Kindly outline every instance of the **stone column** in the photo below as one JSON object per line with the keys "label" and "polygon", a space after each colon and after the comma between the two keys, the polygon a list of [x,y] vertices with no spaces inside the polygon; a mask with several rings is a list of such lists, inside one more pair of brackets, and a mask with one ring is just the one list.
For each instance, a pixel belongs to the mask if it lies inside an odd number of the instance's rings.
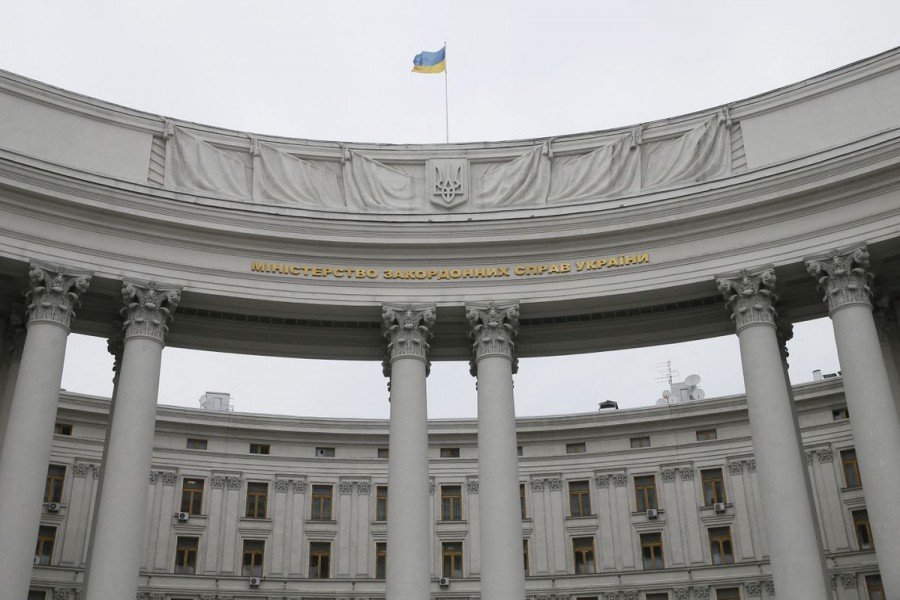
{"label": "stone column", "polygon": [[12,404],[12,400],[18,376],[26,335],[24,309],[21,313],[15,309],[9,316],[6,329],[4,333],[5,343],[0,346],[5,355],[0,363],[3,363],[4,379],[2,390],[0,394],[0,448],[2,448],[6,429],[9,423],[10,412]]}
{"label": "stone column", "polygon": [[777,336],[774,304],[776,300],[774,267],[767,266],[716,278],[731,311],[739,341],[754,454],[759,467],[759,483],[774,578],[780,596],[794,600],[815,600],[829,597],[823,555],[818,541],[815,517],[809,495],[808,474],[794,408],[784,374]]}
{"label": "stone column", "polygon": [[3,595],[10,598],[26,598],[32,571],[35,541],[39,530],[43,495],[51,449],[69,326],[78,302],[78,296],[87,290],[91,274],[33,262],[29,270],[31,288],[28,293],[27,330],[22,356],[9,410],[9,421],[0,453],[0,503],[4,516],[3,525],[0,529],[0,581],[3,587]]}
{"label": "stone column", "polygon": [[479,469],[479,535],[481,543],[481,596],[486,600],[521,600],[525,595],[522,543],[523,536],[519,500],[519,481],[515,414],[512,376],[517,369],[513,339],[518,333],[519,303],[488,303],[484,304],[467,304],[467,317],[474,342],[471,372],[477,379]]}
{"label": "stone column", "polygon": [[900,597],[900,519],[896,513],[900,494],[900,425],[872,313],[869,284],[872,276],[868,273],[869,255],[866,247],[862,245],[833,251],[827,255],[807,259],[809,273],[817,278],[832,320],[850,419],[880,571],[887,598]]}
{"label": "stone column", "polygon": [[405,600],[430,597],[431,550],[430,546],[431,524],[429,517],[428,445],[427,426],[426,379],[429,368],[428,359],[430,330],[436,319],[434,306],[383,306],[383,330],[387,343],[387,358],[384,364],[384,373],[390,380],[390,415],[388,481],[389,506],[387,522],[386,600]]}
{"label": "stone column", "polygon": [[140,541],[143,537],[146,515],[148,475],[151,465],[161,358],[168,323],[180,297],[180,288],[162,288],[152,282],[125,281],[123,285],[124,347],[116,394],[116,405],[108,429],[102,477],[98,499],[97,520],[88,560],[89,577],[86,582],[84,596],[88,600],[107,600],[111,598],[133,598],[136,594],[141,555]]}

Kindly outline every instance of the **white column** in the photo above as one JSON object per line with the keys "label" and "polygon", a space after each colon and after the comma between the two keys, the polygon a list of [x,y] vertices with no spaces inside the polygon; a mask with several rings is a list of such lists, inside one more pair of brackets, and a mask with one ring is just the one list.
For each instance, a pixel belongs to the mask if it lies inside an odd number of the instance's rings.
{"label": "white column", "polygon": [[78,297],[88,289],[90,274],[73,272],[32,262],[29,272],[31,287],[29,292],[27,333],[18,374],[9,409],[9,422],[0,452],[0,504],[4,517],[0,533],[0,579],[4,597],[26,598],[31,577],[35,544],[40,524],[42,501],[51,449],[69,326]]}
{"label": "white column", "polygon": [[479,535],[481,543],[481,596],[486,600],[520,600],[525,597],[524,572],[522,556],[522,526],[519,505],[519,484],[516,430],[512,374],[516,371],[513,339],[518,331],[519,303],[467,304],[467,315],[473,340],[472,374],[477,376],[479,473]]}
{"label": "white column", "polygon": [[384,306],[382,315],[388,355],[384,365],[385,375],[390,377],[390,417],[388,479],[389,506],[387,520],[386,600],[405,600],[430,597],[431,552],[430,547],[431,524],[429,520],[428,444],[427,425],[426,384],[430,330],[436,320],[434,307]]}
{"label": "white column", "polygon": [[125,330],[123,357],[116,393],[116,405],[110,422],[105,449],[106,463],[103,467],[98,503],[97,517],[88,562],[89,577],[86,582],[84,596],[87,600],[103,600],[135,597],[141,558],[140,544],[134,543],[143,537],[146,516],[148,476],[151,465],[161,358],[168,321],[180,297],[180,290],[173,288],[161,289],[154,283],[126,281],[123,286]]}
{"label": "white column", "polygon": [[809,273],[817,278],[823,291],[833,325],[852,431],[865,493],[866,503],[883,583],[887,598],[900,597],[900,519],[896,513],[900,494],[900,467],[897,462],[900,452],[900,424],[874,322],[870,300],[869,254],[865,246],[856,246],[807,259]]}
{"label": "white column", "polygon": [[774,303],[776,299],[774,267],[766,266],[718,278],[718,286],[728,302],[739,340],[754,454],[759,467],[759,482],[775,585],[781,597],[797,600],[815,600],[829,597],[823,554],[818,540],[815,517],[809,495],[808,474],[794,408],[786,382],[776,332]]}
{"label": "white column", "polygon": [[24,315],[15,312],[11,312],[4,335],[5,343],[1,346],[4,354],[3,367],[3,386],[0,392],[0,449],[2,449],[6,429],[9,423],[11,406],[19,371],[26,335],[25,320]]}

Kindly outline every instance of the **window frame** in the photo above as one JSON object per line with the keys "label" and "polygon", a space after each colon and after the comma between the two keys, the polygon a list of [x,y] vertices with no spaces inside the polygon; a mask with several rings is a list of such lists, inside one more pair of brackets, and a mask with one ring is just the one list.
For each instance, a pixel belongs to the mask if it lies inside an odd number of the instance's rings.
{"label": "window frame", "polygon": [[464,566],[463,564],[464,550],[463,540],[457,540],[455,541],[446,541],[441,543],[441,569],[442,577],[451,578],[464,578]]}
{"label": "window frame", "polygon": [[[741,596],[740,587],[730,587],[728,588],[716,588],[715,592],[716,596],[716,600],[740,600]],[[721,593],[725,593],[730,594],[727,596],[722,596]]]}
{"label": "window frame", "polygon": [[54,435],[71,436],[73,435],[73,425],[69,423],[64,423],[56,422],[54,426]]}
{"label": "window frame", "polygon": [[727,503],[727,494],[725,486],[724,470],[720,467],[714,468],[700,469],[701,490],[705,507],[713,506],[718,503]]}
{"label": "window frame", "polygon": [[[265,557],[265,540],[255,539],[244,539],[242,547],[241,572],[241,577],[262,577],[263,573]],[[250,559],[248,565],[248,558]]]}
{"label": "window frame", "polygon": [[260,482],[248,482],[247,487],[245,510],[244,517],[250,519],[266,519],[268,507],[268,495],[269,486],[268,482]]}
{"label": "window frame", "polygon": [[865,575],[866,594],[868,600],[886,600],[887,597],[884,590],[883,581],[880,574]]}
{"label": "window frame", "polygon": [[388,496],[389,492],[387,485],[376,485],[375,521],[380,522],[387,522],[389,502]]}
{"label": "window frame", "polygon": [[630,438],[630,447],[634,449],[641,448],[646,448],[651,447],[651,443],[650,436],[638,436]]}
{"label": "window frame", "polygon": [[641,533],[639,538],[641,550],[643,570],[661,570],[665,569],[665,561],[664,557],[662,533],[660,530],[656,532],[651,532]]}
{"label": "window frame", "polygon": [[586,453],[586,442],[573,442],[566,444],[566,454],[582,454]]}
{"label": "window frame", "polygon": [[574,575],[583,575],[594,574],[598,572],[595,549],[594,536],[589,537],[572,537],[573,563]]}
{"label": "window frame", "polygon": [[377,579],[382,580],[386,579],[386,568],[387,552],[386,548],[387,544],[386,542],[376,542],[375,547],[375,569],[374,578]]}
{"label": "window frame", "polygon": [[67,469],[66,465],[50,463],[48,466],[47,476],[45,484],[44,503],[58,503],[62,502],[64,488]]}
{"label": "window frame", "polygon": [[[174,574],[191,575],[196,575],[197,560],[199,553],[199,538],[195,536],[177,536],[176,541],[175,559],[173,571]],[[194,544],[188,544],[191,540]]]}
{"label": "window frame", "polygon": [[519,487],[520,505],[521,519],[524,520],[528,519],[527,513],[528,515],[527,509],[526,484],[520,482]]}
{"label": "window frame", "polygon": [[529,555],[528,540],[526,537],[523,541],[523,550],[524,570],[524,574],[526,577],[530,576]]}
{"label": "window frame", "polygon": [[462,485],[441,485],[440,495],[441,505],[441,521],[463,521],[462,504]]}
{"label": "window frame", "polygon": [[[648,474],[646,475],[635,475],[633,478],[633,483],[635,495],[635,504],[637,512],[645,512],[651,509],[659,509],[658,493],[655,474]],[[646,481],[649,480],[649,485]]]}
{"label": "window frame", "polygon": [[[874,540],[868,515],[867,509],[860,509],[851,511],[851,517],[856,539],[858,546],[858,550],[864,551],[875,550]],[[863,535],[867,537],[867,542],[863,539]]]}
{"label": "window frame", "polygon": [[313,484],[311,493],[310,520],[315,521],[329,521],[333,520],[333,508],[334,486],[330,484]]}
{"label": "window frame", "polygon": [[[707,531],[709,542],[711,561],[713,565],[722,565],[735,564],[734,546],[730,526],[722,526],[718,527],[710,527]],[[714,551],[714,547],[718,549],[718,553]],[[717,554],[719,557],[717,562]]]}
{"label": "window frame", "polygon": [[[590,480],[575,480],[567,482],[568,486],[570,517],[585,517],[592,516]],[[574,489],[573,486],[580,486]],[[585,487],[581,488],[582,484]]]}
{"label": "window frame", "polygon": [[53,553],[56,539],[57,527],[46,525],[40,525],[36,542],[35,555],[36,560],[35,564],[43,566],[48,566],[52,564],[53,558]]}
{"label": "window frame", "polygon": [[308,579],[330,579],[331,551],[331,541],[313,541],[311,540],[309,544],[309,566]]}
{"label": "window frame", "polygon": [[439,450],[439,458],[460,458],[460,447],[441,447]]}
{"label": "window frame", "polygon": [[845,489],[857,489],[862,488],[862,482],[858,464],[858,460],[855,448],[848,448],[840,451],[841,462],[841,466],[844,478]]}
{"label": "window frame", "polygon": [[717,428],[708,428],[710,429],[696,430],[696,440],[700,442],[717,440]]}
{"label": "window frame", "polygon": [[208,439],[200,438],[186,438],[186,449],[199,450],[208,450]]}
{"label": "window frame", "polygon": [[[202,514],[206,478],[194,477],[184,477],[182,480],[182,492],[180,506],[180,512],[185,512],[191,515],[198,515]],[[194,487],[188,488],[188,482],[199,482],[199,487]]]}

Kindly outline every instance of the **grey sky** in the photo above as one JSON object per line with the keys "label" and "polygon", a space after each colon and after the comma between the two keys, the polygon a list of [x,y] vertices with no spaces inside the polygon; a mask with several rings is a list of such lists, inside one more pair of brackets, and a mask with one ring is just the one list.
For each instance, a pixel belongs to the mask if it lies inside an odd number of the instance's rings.
{"label": "grey sky", "polygon": [[[1,0],[0,68],[97,98],[167,116],[241,130],[303,138],[400,143],[442,142],[444,138],[444,76],[410,74],[413,55],[448,44],[450,141],[496,140],[556,135],[628,125],[700,110],[790,84],[897,46],[900,3],[867,1],[595,1],[550,3],[543,1],[348,2],[274,1],[250,3],[227,0],[183,2],[17,2]],[[160,402],[193,406],[205,390],[233,392],[239,410],[325,416],[388,416],[385,383],[378,365],[211,355],[169,348],[165,351]],[[682,375],[699,372],[708,395],[739,393],[743,388],[735,336],[694,343],[597,355],[523,360],[516,378],[517,411],[521,415],[595,410],[597,402],[610,397],[626,407],[653,403],[663,386],[655,381],[657,364],[669,359]],[[475,415],[474,384],[463,363],[437,364],[429,380],[429,414],[434,417]],[[109,395],[111,374],[104,341],[72,337],[63,385],[70,390]],[[792,379],[809,380],[811,369],[838,370],[828,321],[797,326],[791,349]]]}

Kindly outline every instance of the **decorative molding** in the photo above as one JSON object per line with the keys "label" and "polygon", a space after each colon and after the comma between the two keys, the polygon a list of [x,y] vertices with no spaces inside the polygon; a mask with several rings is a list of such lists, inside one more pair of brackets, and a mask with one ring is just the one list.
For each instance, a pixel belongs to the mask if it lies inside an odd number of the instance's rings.
{"label": "decorative molding", "polygon": [[594,481],[596,488],[604,488],[608,487],[610,476],[609,474],[594,474]]}
{"label": "decorative molding", "polygon": [[436,311],[433,305],[426,306],[404,305],[382,305],[382,330],[383,336],[387,341],[387,357],[383,364],[383,371],[386,378],[391,376],[391,361],[400,358],[417,358],[423,360],[426,364],[426,375],[430,369],[429,354],[430,346],[429,341],[432,336],[431,329],[434,325],[436,317]]}
{"label": "decorative molding", "polygon": [[728,463],[728,470],[731,475],[740,475],[743,473],[744,465],[744,461],[733,461]]}
{"label": "decorative molding", "polygon": [[210,479],[210,487],[213,489],[223,489],[226,484],[226,477],[219,475],[213,475]]}
{"label": "decorative molding", "polygon": [[[78,477],[85,478],[97,466],[87,463],[75,462],[72,467],[73,476]],[[151,483],[156,483],[153,479],[154,473],[151,472]]]}
{"label": "decorative molding", "polygon": [[611,475],[611,479],[615,487],[621,487],[627,485],[627,475],[624,473],[615,473]]}
{"label": "decorative molding", "polygon": [[352,494],[354,486],[354,481],[339,481],[339,494],[343,495],[347,495]]}
{"label": "decorative molding", "polygon": [[123,284],[122,295],[125,306],[121,312],[124,318],[124,331],[126,340],[133,337],[148,337],[164,343],[168,327],[167,323],[172,319],[172,314],[175,310],[181,298],[181,287],[159,287],[156,282],[146,282],[134,280],[125,280]]}
{"label": "decorative molding", "polygon": [[661,480],[664,482],[670,482],[675,481],[676,477],[676,469],[668,468],[661,470]]}
{"label": "decorative molding", "polygon": [[435,489],[435,481],[433,477],[429,477],[429,495],[434,495]]}
{"label": "decorative molding", "polygon": [[840,579],[843,589],[851,589],[856,587],[858,582],[858,577],[856,573],[840,573]]}
{"label": "decorative molding", "polygon": [[818,281],[819,289],[825,293],[823,300],[828,308],[829,314],[845,306],[854,305],[863,305],[871,308],[871,283],[873,275],[866,270],[869,266],[869,253],[865,243],[853,246],[831,250],[828,254],[806,259],[807,271]]}
{"label": "decorative molding", "polygon": [[289,491],[290,485],[290,480],[279,479],[274,481],[273,488],[276,493],[285,493]]}
{"label": "decorative molding", "polygon": [[559,477],[554,477],[546,479],[546,483],[548,488],[551,492],[554,491],[562,491],[562,479]]}
{"label": "decorative molding", "polygon": [[693,481],[695,474],[693,468],[679,468],[679,474],[680,478],[684,481]]}
{"label": "decorative molding", "polygon": [[639,592],[636,590],[627,590],[623,592],[624,600],[639,600]]}
{"label": "decorative molding", "polygon": [[736,274],[717,277],[717,284],[719,289],[726,301],[726,307],[732,311],[731,317],[737,333],[747,326],[760,323],[775,325],[776,312],[774,306],[778,298],[775,289],[776,278],[773,265],[767,265],[751,269],[744,269]]}
{"label": "decorative molding", "polygon": [[750,473],[755,473],[756,471],[756,463],[755,459],[751,459],[747,461],[746,462],[747,468]]}
{"label": "decorative molding", "polygon": [[304,479],[298,479],[296,480],[292,480],[293,492],[298,493],[305,494],[307,491],[307,481]]}
{"label": "decorative molding", "polygon": [[787,365],[789,354],[787,342],[793,339],[793,324],[780,314],[776,316],[776,336],[779,346],[779,351],[783,362]]}
{"label": "decorative molding", "polygon": [[479,494],[479,479],[467,479],[467,489],[468,493],[473,494]]}
{"label": "decorative molding", "polygon": [[29,267],[30,290],[25,294],[28,302],[26,309],[29,324],[37,322],[47,322],[59,324],[68,329],[75,314],[74,309],[79,306],[79,296],[85,293],[90,285],[92,273],[85,271],[78,271],[59,266],[53,266],[33,260]]}
{"label": "decorative molding", "polygon": [[694,586],[693,591],[694,597],[698,600],[709,600],[709,586]]}
{"label": "decorative molding", "polygon": [[240,490],[242,485],[242,481],[240,477],[226,477],[226,485],[229,490]]}
{"label": "decorative molding", "polygon": [[684,587],[686,588],[673,588],[674,600],[690,600],[690,588]]}
{"label": "decorative molding", "polygon": [[761,594],[762,587],[760,582],[747,582],[744,584],[746,595],[751,596],[760,596]]}
{"label": "decorative molding", "polygon": [[832,449],[828,448],[824,448],[817,451],[817,455],[819,463],[828,463],[833,462],[833,453]]}
{"label": "decorative molding", "polygon": [[357,490],[358,494],[363,495],[367,495],[371,493],[371,481],[358,481],[355,483]]}
{"label": "decorative molding", "polygon": [[471,329],[470,336],[473,340],[473,357],[470,362],[470,373],[477,378],[477,361],[487,356],[501,356],[512,360],[512,372],[517,373],[517,360],[514,356],[515,344],[513,340],[517,336],[519,325],[519,302],[506,302],[502,303],[490,302],[485,304],[481,303],[470,303],[466,305],[466,316]]}
{"label": "decorative molding", "polygon": [[107,350],[113,357],[113,381],[115,383],[121,370],[122,360],[124,353],[124,339],[123,324],[119,322],[115,322],[113,332],[107,340]]}
{"label": "decorative molding", "polygon": [[173,472],[161,472],[162,481],[164,486],[175,486],[177,481],[177,473]]}
{"label": "decorative molding", "polygon": [[530,481],[531,490],[536,492],[539,491],[543,491],[545,486],[545,480],[543,479],[532,478]]}
{"label": "decorative molding", "polygon": [[775,595],[775,588],[774,581],[770,580],[764,582],[765,587],[768,595],[771,596]]}

